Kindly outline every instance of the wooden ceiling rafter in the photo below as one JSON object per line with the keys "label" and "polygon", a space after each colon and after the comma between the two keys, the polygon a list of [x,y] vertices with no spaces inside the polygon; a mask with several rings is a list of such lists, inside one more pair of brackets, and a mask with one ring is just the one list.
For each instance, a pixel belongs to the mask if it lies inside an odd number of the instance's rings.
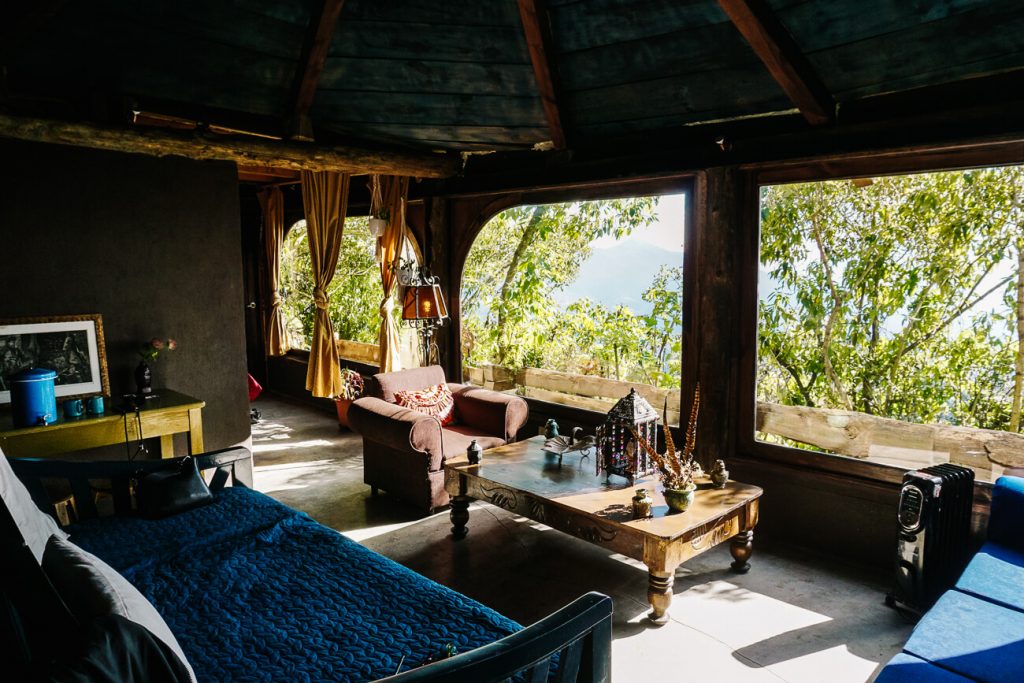
{"label": "wooden ceiling rafter", "polygon": [[556,66],[553,61],[554,50],[548,11],[544,0],[518,0],[518,6],[524,33],[542,106],[554,148],[558,150],[566,149],[567,143],[565,123],[561,105],[561,89]]}
{"label": "wooden ceiling rafter", "polygon": [[313,137],[312,125],[309,116],[310,111],[342,8],[345,0],[323,0],[319,13],[312,16],[309,25],[292,88],[291,110],[287,128],[291,139],[312,141]]}
{"label": "wooden ceiling rafter", "polygon": [[445,178],[457,174],[462,166],[458,155],[351,146],[330,146],[299,142],[270,140],[262,138],[218,135],[201,130],[180,130],[158,127],[141,127],[128,128],[87,123],[77,123],[0,114],[0,137],[156,156],[178,156],[200,160],[221,160],[301,171],[336,171],[356,174],[371,173],[428,178]]}
{"label": "wooden ceiling rafter", "polygon": [[814,126],[829,124],[835,121],[836,102],[795,41],[765,0],[717,0],[718,4],[748,43],[774,79],[798,109],[807,122]]}

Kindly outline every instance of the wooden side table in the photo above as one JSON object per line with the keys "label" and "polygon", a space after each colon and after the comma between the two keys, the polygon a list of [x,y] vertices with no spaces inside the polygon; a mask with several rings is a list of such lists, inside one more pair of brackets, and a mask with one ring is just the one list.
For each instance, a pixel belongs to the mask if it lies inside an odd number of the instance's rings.
{"label": "wooden side table", "polygon": [[108,411],[100,416],[88,416],[70,419],[62,417],[52,425],[14,428],[10,414],[0,416],[0,446],[7,457],[43,457],[102,446],[116,445],[125,443],[125,424],[130,442],[140,439],[139,426],[141,421],[141,438],[160,437],[160,454],[162,458],[174,457],[173,435],[177,433],[189,433],[189,453],[195,455],[203,452],[202,413],[205,402],[187,395],[167,389],[153,390],[157,397],[142,402],[138,421],[133,411],[124,416],[115,406],[108,406]]}

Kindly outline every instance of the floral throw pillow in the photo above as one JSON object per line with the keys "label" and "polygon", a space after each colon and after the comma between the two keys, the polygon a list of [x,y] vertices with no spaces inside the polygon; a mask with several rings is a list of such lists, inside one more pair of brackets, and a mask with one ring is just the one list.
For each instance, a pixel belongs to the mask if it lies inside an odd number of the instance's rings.
{"label": "floral throw pillow", "polygon": [[419,390],[395,392],[396,404],[435,417],[440,420],[442,426],[448,425],[454,421],[454,398],[446,382]]}

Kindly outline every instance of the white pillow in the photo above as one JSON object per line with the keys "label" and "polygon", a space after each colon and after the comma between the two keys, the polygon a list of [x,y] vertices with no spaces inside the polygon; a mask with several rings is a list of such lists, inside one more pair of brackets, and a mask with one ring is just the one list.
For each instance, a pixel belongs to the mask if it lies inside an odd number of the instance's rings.
{"label": "white pillow", "polygon": [[152,604],[126,579],[102,560],[65,539],[55,535],[49,538],[42,567],[74,615],[82,622],[88,622],[99,617],[116,614],[139,624],[172,649],[188,671],[191,681],[196,682],[195,674],[182,649],[166,622]]}
{"label": "white pillow", "polygon": [[41,562],[44,550],[51,535],[55,535],[66,540],[69,536],[62,531],[54,519],[37,507],[27,489],[14,473],[6,457],[0,449],[0,496],[11,513],[14,520],[37,561]]}

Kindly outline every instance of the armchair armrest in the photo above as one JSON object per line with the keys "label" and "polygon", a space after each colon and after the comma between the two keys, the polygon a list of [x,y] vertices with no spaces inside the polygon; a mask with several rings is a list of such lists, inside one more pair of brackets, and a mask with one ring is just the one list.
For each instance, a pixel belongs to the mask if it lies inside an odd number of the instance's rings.
{"label": "armchair armrest", "polygon": [[434,417],[390,403],[376,397],[363,397],[353,402],[348,415],[349,423],[352,429],[367,439],[397,450],[425,453],[429,459],[429,470],[434,471],[441,469],[443,455],[442,446],[442,436],[440,422]]}
{"label": "armchair armrest", "polygon": [[1017,548],[1024,549],[1024,477],[1003,476],[998,479],[993,487],[991,507],[988,529],[988,537],[992,541]]}
{"label": "armchair armrest", "polygon": [[465,423],[481,429],[489,434],[502,437],[509,442],[514,441],[518,432],[526,423],[529,412],[528,404],[520,397],[469,385],[448,383],[455,401],[458,418]]}

